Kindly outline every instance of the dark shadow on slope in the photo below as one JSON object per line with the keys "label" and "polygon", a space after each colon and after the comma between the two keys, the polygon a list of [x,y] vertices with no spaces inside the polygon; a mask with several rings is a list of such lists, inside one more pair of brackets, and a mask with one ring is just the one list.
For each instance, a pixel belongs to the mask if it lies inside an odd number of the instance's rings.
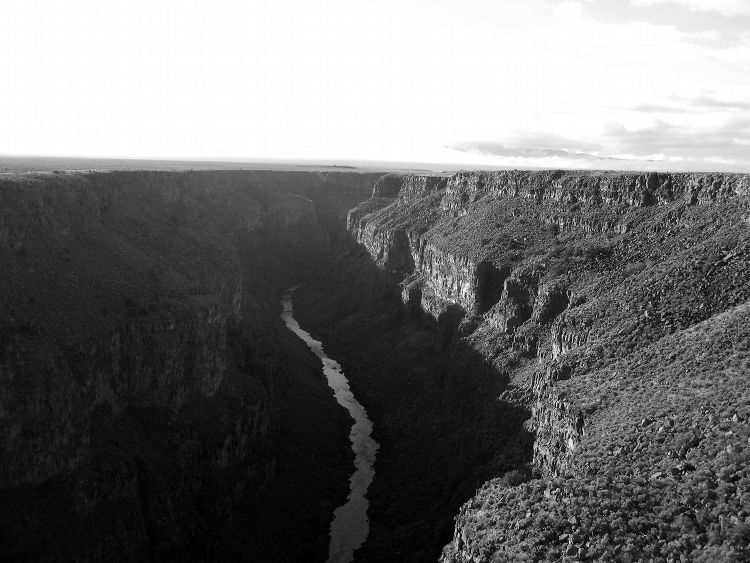
{"label": "dark shadow on slope", "polygon": [[360,562],[436,560],[453,533],[454,515],[484,481],[529,463],[533,441],[522,425],[530,416],[528,395],[507,386],[507,377],[462,339],[458,328],[464,313],[452,306],[436,320],[422,314],[415,317],[403,310],[397,277],[376,268],[369,257],[351,243],[337,247],[328,270],[313,283],[300,289],[295,304],[296,315],[303,327],[325,343],[327,353],[342,364],[354,392],[374,422],[374,434],[381,446],[376,463],[376,477],[369,491],[371,534],[355,560]]}
{"label": "dark shadow on slope", "polygon": [[476,291],[477,298],[476,313],[481,314],[486,312],[500,300],[503,290],[505,281],[510,274],[510,268],[507,266],[501,266],[489,261],[483,261],[478,264],[476,275],[476,282],[477,286]]}

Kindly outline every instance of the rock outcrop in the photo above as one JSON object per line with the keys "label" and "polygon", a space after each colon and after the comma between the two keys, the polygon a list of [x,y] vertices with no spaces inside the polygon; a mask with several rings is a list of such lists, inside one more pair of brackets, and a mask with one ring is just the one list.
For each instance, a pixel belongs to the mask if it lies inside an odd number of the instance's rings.
{"label": "rock outcrop", "polygon": [[[447,177],[422,177],[388,178],[374,198],[349,211],[348,229],[377,267],[388,270],[401,287],[400,295],[410,319],[422,317],[445,327],[446,368],[436,379],[446,405],[457,404],[464,413],[469,404],[475,431],[486,435],[485,445],[491,444],[490,413],[499,400],[529,413],[517,436],[496,451],[496,466],[508,471],[505,461],[514,457],[520,481],[536,478],[525,486],[515,477],[496,485],[492,480],[460,510],[453,541],[444,550],[443,561],[524,560],[527,545],[536,545],[530,560],[585,554],[594,559],[613,556],[615,547],[599,532],[581,534],[588,504],[579,484],[559,485],[561,479],[585,480],[606,470],[609,479],[639,480],[649,462],[658,466],[659,460],[646,454],[637,468],[607,462],[605,434],[618,444],[626,439],[611,434],[607,417],[620,418],[624,412],[659,413],[691,408],[694,389],[705,385],[701,378],[667,368],[669,355],[655,358],[661,386],[671,389],[667,403],[651,397],[636,409],[631,398],[657,374],[636,367],[662,342],[670,340],[686,351],[697,346],[690,330],[750,300],[750,290],[737,284],[750,257],[750,236],[744,222],[750,194],[750,176],[738,174],[690,174],[541,171],[463,172]],[[699,523],[693,544],[667,543],[688,528],[676,526],[640,542],[656,557],[691,557],[703,549],[720,554],[747,553],[747,544],[712,516]],[[495,505],[494,497],[532,499],[540,487],[550,499],[568,497],[566,517],[574,521],[567,548],[545,536],[544,525],[529,512],[516,521],[493,524],[493,515],[515,514],[522,509]],[[712,382],[704,395],[715,417],[722,416],[722,386]],[[603,397],[591,391],[613,376],[623,387]],[[744,492],[736,490],[714,511],[728,513]],[[747,356],[738,339],[727,336],[733,359]],[[650,495],[655,481],[646,473],[641,494]],[[647,451],[629,442],[616,452]],[[523,450],[524,433],[533,435],[533,449]],[[714,463],[697,453],[693,465]],[[630,518],[648,518],[634,505]],[[467,354],[482,358],[477,362],[458,361]],[[743,527],[746,514],[738,514],[734,525]],[[704,367],[718,377],[719,364]],[[734,439],[732,452],[746,446]],[[534,537],[522,532],[527,527],[536,529]],[[637,533],[624,525],[622,534]],[[507,387],[524,391],[508,395]]]}

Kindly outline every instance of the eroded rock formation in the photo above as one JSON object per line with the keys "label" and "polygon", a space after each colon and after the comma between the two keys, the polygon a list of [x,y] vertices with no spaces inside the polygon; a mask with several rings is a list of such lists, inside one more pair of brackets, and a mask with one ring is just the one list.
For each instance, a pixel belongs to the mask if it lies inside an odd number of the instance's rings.
{"label": "eroded rock formation", "polygon": [[[662,440],[631,431],[648,414],[674,417],[702,406],[706,415],[687,415],[694,429],[742,411],[749,398],[741,388],[740,366],[747,360],[743,335],[726,335],[727,364],[704,363],[700,376],[675,369],[659,349],[675,345],[689,356],[696,353],[695,332],[707,331],[719,314],[738,321],[750,292],[741,279],[750,259],[750,236],[745,223],[750,181],[747,175],[583,172],[463,172],[449,177],[414,177],[385,179],[373,198],[349,212],[348,229],[377,267],[391,274],[409,318],[432,319],[445,367],[434,375],[445,406],[453,405],[482,438],[474,447],[495,450],[479,462],[495,468],[495,476],[458,513],[454,540],[444,549],[443,561],[541,560],[573,555],[590,559],[631,557],[612,539],[616,533],[628,538],[627,553],[647,553],[656,560],[691,559],[703,552],[729,558],[747,556],[745,488],[729,486],[721,497],[689,488],[681,476],[701,466],[706,476],[735,469],[747,453],[745,414],[736,414],[729,460],[715,461],[712,453],[686,448],[667,472]],[[586,486],[599,475],[625,484],[610,494],[624,520],[612,524],[593,514]],[[500,401],[528,413],[515,438],[500,442],[493,436],[492,413]],[[557,506],[544,508],[562,521],[551,521],[533,505],[540,490]],[[677,511],[694,520],[665,525],[663,516]],[[617,456],[645,452],[636,462],[608,458],[612,451]],[[733,393],[724,388],[729,364],[734,371]],[[455,476],[454,486],[477,479]],[[628,503],[628,495],[638,492],[640,504]],[[682,506],[669,497],[687,493]],[[643,372],[644,359],[659,367]],[[375,552],[366,550],[366,560],[380,560]],[[414,480],[420,471],[400,468]],[[619,444],[615,451],[604,444],[608,438]],[[612,395],[596,395],[604,385]],[[741,481],[749,476],[741,472],[732,474]],[[391,530],[390,539],[400,538],[398,530]]]}
{"label": "eroded rock formation", "polygon": [[353,390],[373,420],[380,448],[370,495],[371,533],[357,561],[630,560],[742,560],[749,557],[750,397],[746,389],[750,247],[750,177],[743,175],[539,171],[509,171],[425,176],[251,172],[129,173],[24,176],[4,181],[0,190],[0,272],[3,324],[0,330],[0,527],[3,546],[18,559],[120,558],[307,560],[325,559],[327,525],[336,499],[346,496],[346,426],[307,356],[278,330],[277,292],[303,280],[294,314],[343,366]]}

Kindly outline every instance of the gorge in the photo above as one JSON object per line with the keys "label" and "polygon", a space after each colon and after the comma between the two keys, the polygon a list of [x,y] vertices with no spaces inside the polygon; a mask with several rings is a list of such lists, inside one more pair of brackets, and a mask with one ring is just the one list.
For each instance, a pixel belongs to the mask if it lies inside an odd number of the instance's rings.
{"label": "gorge", "polygon": [[9,174],[0,178],[0,548],[14,561],[326,561],[334,510],[345,503],[355,463],[349,440],[352,419],[329,390],[319,359],[281,320],[282,295],[295,285],[294,317],[341,367],[370,418],[379,448],[368,494],[369,534],[353,561],[424,561],[465,562],[567,560],[741,561],[750,556],[750,393],[746,387],[750,365],[750,175],[543,171],[509,171],[422,175],[344,172],[137,171]]}
{"label": "gorge", "polygon": [[296,287],[290,289],[284,296],[282,317],[288,328],[304,341],[308,346],[321,360],[326,378],[339,404],[348,411],[354,421],[349,435],[355,455],[356,470],[350,478],[350,491],[346,503],[335,509],[331,529],[331,534],[328,563],[348,563],[352,561],[354,552],[365,542],[369,531],[369,524],[367,516],[368,503],[366,494],[374,475],[373,467],[378,445],[371,437],[372,425],[365,410],[353,395],[339,364],[326,355],[321,342],[314,339],[305,331],[301,329],[293,316],[292,298]]}

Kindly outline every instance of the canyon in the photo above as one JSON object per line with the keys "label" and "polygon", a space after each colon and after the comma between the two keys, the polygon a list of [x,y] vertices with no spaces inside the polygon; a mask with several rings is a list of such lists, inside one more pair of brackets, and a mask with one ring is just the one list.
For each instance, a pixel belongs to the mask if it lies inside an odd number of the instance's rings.
{"label": "canyon", "polygon": [[325,561],[334,509],[345,502],[354,465],[348,437],[352,420],[327,387],[319,360],[281,321],[281,296],[293,285],[295,318],[345,371],[355,396],[368,412],[379,449],[369,493],[369,536],[353,560],[470,562],[567,560],[740,561],[750,558],[750,395],[746,387],[750,364],[750,175],[542,171],[461,172],[441,175],[343,172],[134,170],[130,171],[6,174],[0,180],[0,545],[12,560],[205,561]]}

